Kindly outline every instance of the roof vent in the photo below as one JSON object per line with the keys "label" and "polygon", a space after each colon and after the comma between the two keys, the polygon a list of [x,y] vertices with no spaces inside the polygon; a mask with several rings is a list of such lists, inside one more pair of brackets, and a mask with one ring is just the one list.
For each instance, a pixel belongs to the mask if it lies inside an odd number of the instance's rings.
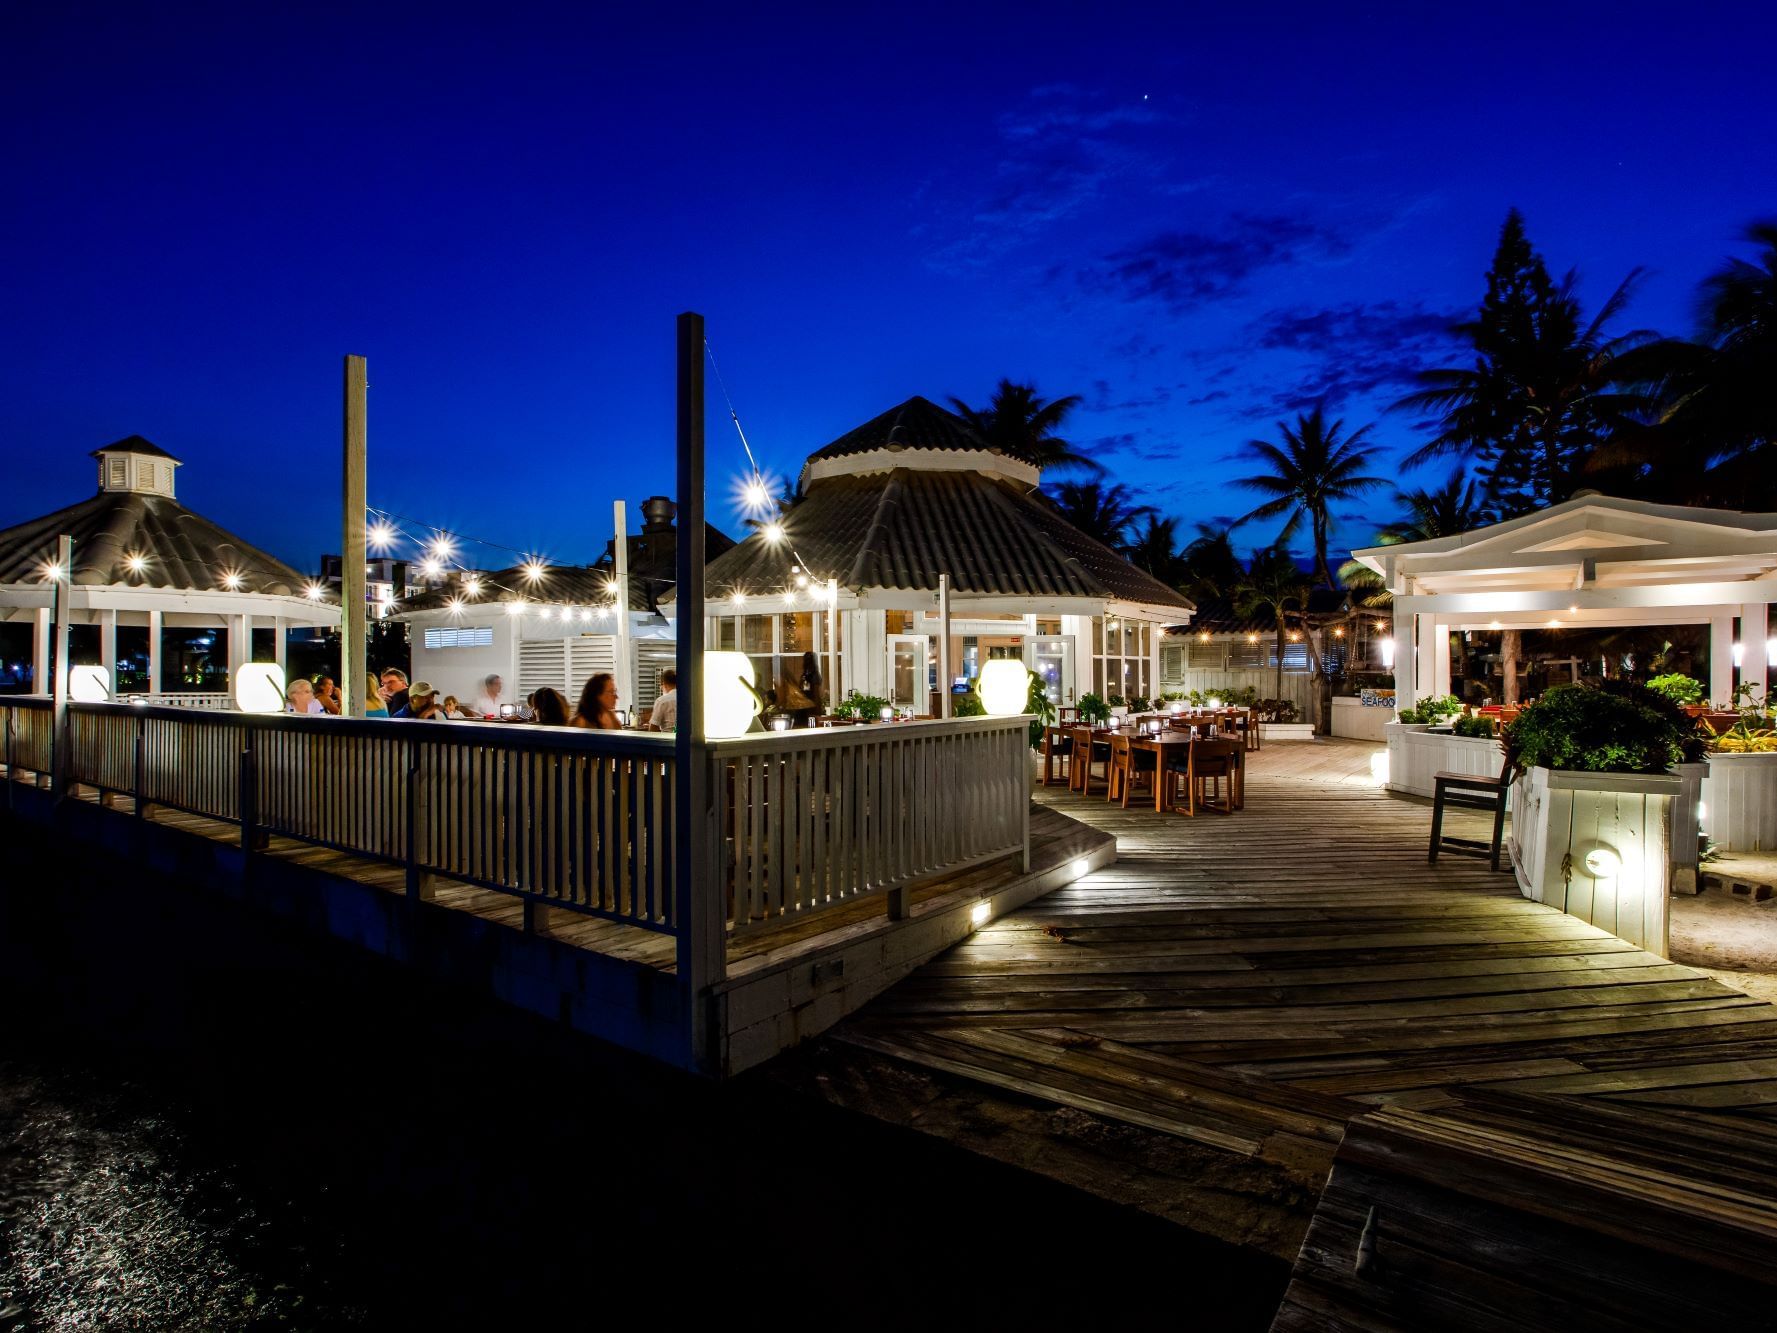
{"label": "roof vent", "polygon": [[174,472],[181,465],[179,460],[140,436],[132,436],[93,451],[92,456],[99,461],[99,492],[133,492],[175,498]]}
{"label": "roof vent", "polygon": [[644,518],[643,532],[655,532],[668,531],[672,529],[677,507],[670,499],[662,496],[653,496],[644,500],[641,507]]}

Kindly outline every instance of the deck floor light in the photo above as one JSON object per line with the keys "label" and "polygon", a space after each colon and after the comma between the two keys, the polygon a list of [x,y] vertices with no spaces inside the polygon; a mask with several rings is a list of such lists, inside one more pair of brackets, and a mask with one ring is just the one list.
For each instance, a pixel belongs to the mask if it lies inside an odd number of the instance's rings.
{"label": "deck floor light", "polygon": [[985,925],[991,918],[991,904],[985,901],[975,903],[971,909],[971,922],[973,926],[978,927]]}

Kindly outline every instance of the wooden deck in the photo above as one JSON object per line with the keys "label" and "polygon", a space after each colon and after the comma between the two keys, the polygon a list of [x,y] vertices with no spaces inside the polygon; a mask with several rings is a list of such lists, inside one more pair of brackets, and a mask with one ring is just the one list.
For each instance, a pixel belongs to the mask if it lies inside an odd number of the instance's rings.
{"label": "wooden deck", "polygon": [[[1062,794],[1045,797],[1053,807],[1117,834],[1119,861],[999,921],[915,973],[832,1034],[852,1049],[999,1094],[1190,1142],[1257,1165],[1274,1193],[1296,1188],[1295,1225],[1227,1237],[1292,1257],[1350,1122],[1382,1106],[1434,1116],[1495,1093],[1591,1100],[1616,1111],[1646,1108],[1707,1123],[1710,1132],[1770,1143],[1777,1128],[1777,1009],[1518,895],[1513,879],[1467,857],[1425,864],[1428,805],[1383,794],[1369,782],[1369,744],[1328,742],[1272,746],[1252,758],[1246,811],[1233,817],[1168,817]],[[866,1078],[825,1071],[828,1096],[871,1110]],[[1677,1173],[1687,1145],[1669,1133]],[[1764,1220],[1777,1238],[1777,1205]]]}

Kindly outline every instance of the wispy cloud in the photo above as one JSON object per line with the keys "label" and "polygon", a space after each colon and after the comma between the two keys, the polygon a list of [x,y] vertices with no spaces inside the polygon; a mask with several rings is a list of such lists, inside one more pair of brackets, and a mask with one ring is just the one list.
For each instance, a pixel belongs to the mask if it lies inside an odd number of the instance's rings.
{"label": "wispy cloud", "polygon": [[1301,354],[1310,363],[1294,385],[1275,405],[1296,412],[1323,400],[1334,408],[1353,398],[1380,394],[1397,395],[1412,385],[1422,370],[1447,363],[1460,346],[1451,328],[1467,312],[1431,309],[1417,302],[1387,300],[1375,302],[1352,302],[1318,310],[1274,310],[1253,325],[1253,342],[1261,349]]}
{"label": "wispy cloud", "polygon": [[1349,236],[1319,220],[1300,215],[1268,214],[1236,214],[1218,229],[1170,229],[1114,251],[1079,276],[1087,286],[1135,300],[1155,300],[1175,312],[1240,294],[1264,271],[1296,263],[1334,259],[1348,254],[1353,246]]}
{"label": "wispy cloud", "polygon": [[938,216],[918,230],[941,241],[928,257],[935,268],[953,272],[977,270],[1123,191],[1127,182],[1143,187],[1159,182],[1169,194],[1191,189],[1191,181],[1169,176],[1170,162],[1152,143],[1151,132],[1170,118],[1148,102],[1112,98],[1067,83],[1035,88],[1023,104],[1001,115],[994,124],[1000,155],[990,170],[935,188],[931,193]]}

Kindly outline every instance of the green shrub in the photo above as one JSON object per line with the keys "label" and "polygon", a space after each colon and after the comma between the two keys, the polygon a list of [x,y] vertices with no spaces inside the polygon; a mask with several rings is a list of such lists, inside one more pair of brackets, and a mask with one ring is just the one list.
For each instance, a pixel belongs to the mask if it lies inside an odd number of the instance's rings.
{"label": "green shrub", "polygon": [[1144,696],[1134,696],[1128,700],[1129,710],[1133,713],[1144,713],[1150,711],[1151,706],[1148,698]]}
{"label": "green shrub", "polygon": [[845,699],[833,706],[833,714],[837,717],[847,717],[872,722],[880,720],[881,710],[890,706],[889,700],[880,696],[865,695],[853,690],[848,693]]}
{"label": "green shrub", "polygon": [[955,696],[952,703],[952,718],[986,716],[986,709],[979,696],[973,689],[966,693]]}
{"label": "green shrub", "polygon": [[1050,700],[1043,677],[1034,671],[1029,673],[1027,697],[1025,711],[1033,716],[1029,729],[1031,748],[1040,748],[1046,728],[1055,722],[1057,715],[1056,705]]}
{"label": "green shrub", "polygon": [[1493,719],[1478,715],[1457,717],[1453,724],[1453,733],[1458,736],[1488,739],[1494,738],[1496,731],[1496,724]]}
{"label": "green shrub", "polygon": [[1462,712],[1463,705],[1459,699],[1451,695],[1428,697],[1420,701],[1417,707],[1421,715],[1421,720],[1434,721],[1458,715]]}
{"label": "green shrub", "polygon": [[1670,673],[1649,679],[1646,688],[1669,699],[1680,706],[1696,705],[1702,702],[1705,696],[1705,687],[1701,681],[1680,673]]}
{"label": "green shrub", "polygon": [[1666,772],[1674,763],[1701,758],[1704,740],[1694,723],[1671,698],[1642,686],[1613,681],[1600,685],[1563,685],[1549,689],[1505,730],[1506,749],[1516,769],[1541,767],[1580,771],[1649,774]]}
{"label": "green shrub", "polygon": [[1082,721],[1092,725],[1103,724],[1111,715],[1111,706],[1098,694],[1090,692],[1080,696],[1077,702],[1078,713]]}

